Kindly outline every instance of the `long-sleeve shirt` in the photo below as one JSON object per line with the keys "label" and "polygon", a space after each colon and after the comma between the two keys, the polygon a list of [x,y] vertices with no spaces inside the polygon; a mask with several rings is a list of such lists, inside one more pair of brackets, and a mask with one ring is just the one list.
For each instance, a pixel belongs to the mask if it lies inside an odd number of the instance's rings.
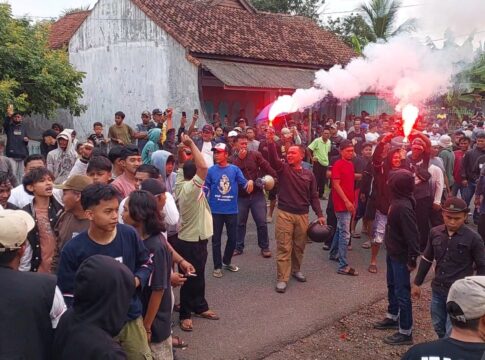
{"label": "long-sleeve shirt", "polygon": [[480,170],[479,166],[476,166],[477,160],[483,155],[485,155],[485,149],[483,150],[476,148],[468,151],[464,156],[462,160],[461,168],[460,173],[462,180],[466,180],[474,182],[479,178]]}
{"label": "long-sleeve shirt", "polygon": [[434,228],[430,231],[429,239],[421,261],[414,281],[417,286],[422,284],[434,260],[436,260],[435,276],[432,281],[432,289],[442,295],[447,295],[450,287],[457,280],[473,275],[474,270],[472,265],[476,265],[477,275],[485,275],[485,250],[483,242],[480,236],[468,227],[463,225],[457,232],[450,236],[445,225],[441,225]]}
{"label": "long-sleeve shirt", "polygon": [[[240,168],[244,176],[247,180],[251,180],[255,181],[259,176],[270,175],[275,178],[277,175],[275,170],[271,166],[268,161],[264,159],[261,153],[253,151],[248,151],[247,155],[244,159],[240,159],[239,156],[233,156],[231,159],[232,164]],[[245,187],[239,186],[239,197],[247,197],[251,195],[246,192]],[[253,192],[260,192],[263,190],[255,186]]]}
{"label": "long-sleeve shirt", "polygon": [[[74,284],[75,275],[82,262],[89,257],[96,254],[108,256],[113,258],[127,266],[140,281],[140,287],[143,288],[148,282],[152,269],[152,265],[148,251],[139,237],[135,229],[128,225],[118,224],[116,236],[109,244],[103,245],[97,243],[90,238],[87,232],[83,232],[68,242],[62,250],[58,269],[58,285],[62,292],[66,301],[66,304],[71,305],[73,300]],[[138,318],[142,313],[142,307],[141,300],[136,292],[133,296],[127,316],[129,321]]]}
{"label": "long-sleeve shirt", "polygon": [[305,169],[296,170],[288,164],[281,162],[278,156],[275,143],[267,143],[269,162],[278,175],[279,183],[279,194],[278,209],[294,214],[302,215],[308,213],[310,205],[319,218],[323,216],[318,193],[316,181],[312,171]]}

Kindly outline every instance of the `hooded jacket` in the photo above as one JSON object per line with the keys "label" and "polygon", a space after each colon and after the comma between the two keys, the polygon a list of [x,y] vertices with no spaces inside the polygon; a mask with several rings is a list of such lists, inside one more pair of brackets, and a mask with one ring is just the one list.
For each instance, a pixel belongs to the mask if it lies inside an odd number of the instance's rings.
{"label": "hooded jacket", "polygon": [[401,169],[392,172],[389,177],[388,184],[390,191],[391,199],[386,226],[385,239],[385,243],[388,255],[395,261],[406,263],[412,267],[416,267],[416,259],[420,255],[418,241],[419,237],[415,210],[416,202],[413,195],[415,184],[414,175],[408,170]]}
{"label": "hooded jacket", "polygon": [[75,300],[73,306],[63,316],[59,322],[55,336],[53,349],[54,359],[82,360],[87,359],[126,359],[126,356],[118,342],[113,339],[121,330],[125,322],[131,299],[135,291],[135,285],[132,272],[124,265],[110,257],[99,255],[93,255],[84,261],[77,272],[75,279],[74,296]]}
{"label": "hooded jacket", "polygon": [[142,158],[143,164],[152,164],[152,155],[155,151],[159,150],[160,137],[161,137],[162,130],[158,128],[153,128],[148,131],[148,141],[145,145],[142,151]]}
{"label": "hooded jacket", "polygon": [[9,116],[4,119],[4,130],[7,137],[7,142],[5,151],[5,155],[10,158],[19,159],[25,159],[29,154],[28,146],[28,142],[23,141],[25,137],[28,137],[27,132],[25,124],[23,122],[17,123],[13,122]]}
{"label": "hooded jacket", "polygon": [[67,140],[68,142],[66,149],[64,150],[59,147],[56,149],[49,152],[47,156],[47,166],[48,170],[54,174],[55,178],[54,184],[60,184],[64,182],[68,177],[70,172],[74,165],[77,159],[77,154],[75,149],[72,144],[71,134],[73,130],[69,129],[66,129],[59,134],[56,138],[58,142],[62,138]]}
{"label": "hooded jacket", "polygon": [[156,150],[151,156],[151,164],[155,166],[159,170],[161,177],[164,181],[166,186],[167,191],[174,195],[175,193],[176,172],[174,170],[167,178],[166,169],[166,165],[169,159],[170,158],[175,161],[174,156],[170,152],[163,150]]}

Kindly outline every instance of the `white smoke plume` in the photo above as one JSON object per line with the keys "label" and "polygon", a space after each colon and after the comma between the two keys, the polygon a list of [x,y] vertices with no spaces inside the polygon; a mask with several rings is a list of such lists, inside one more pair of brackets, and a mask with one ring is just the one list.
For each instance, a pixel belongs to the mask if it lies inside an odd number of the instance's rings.
{"label": "white smoke plume", "polygon": [[[357,97],[363,92],[373,91],[384,98],[399,111],[407,104],[422,105],[426,100],[445,93],[452,84],[452,77],[472,61],[475,55],[470,37],[460,47],[449,42],[440,49],[434,49],[408,34],[401,34],[384,43],[372,43],[365,47],[362,57],[354,59],[344,67],[337,65],[328,70],[317,71],[313,89],[299,89],[291,96],[280,97],[275,103],[270,112],[270,119],[282,112],[292,112],[306,108],[320,101],[329,93],[341,100],[347,100]],[[433,5],[434,12],[427,11],[428,16],[423,20],[431,26],[430,17],[447,20],[446,15],[454,20],[448,24],[454,24],[463,31],[480,30],[476,27],[481,23],[485,31],[485,22],[482,17],[485,12],[485,0],[432,0],[426,7]]]}

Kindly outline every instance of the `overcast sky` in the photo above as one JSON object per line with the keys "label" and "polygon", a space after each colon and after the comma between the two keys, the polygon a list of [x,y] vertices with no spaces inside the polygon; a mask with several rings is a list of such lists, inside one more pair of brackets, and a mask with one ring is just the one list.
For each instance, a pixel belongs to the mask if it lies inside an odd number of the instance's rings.
{"label": "overcast sky", "polygon": [[[93,6],[97,0],[5,0],[12,5],[14,16],[20,16],[27,15],[36,19],[40,19],[46,17],[58,17],[63,10],[70,8],[88,5]],[[349,15],[351,11],[355,10],[364,0],[326,0],[322,10],[322,16],[325,20],[330,16],[334,17]],[[399,12],[399,17],[398,22],[401,23],[410,17],[419,18],[423,10],[423,3],[431,0],[402,0],[402,7]],[[423,36],[431,36],[432,39],[439,39],[443,37],[444,30],[444,26],[441,22],[441,26],[428,27],[425,31],[418,31],[418,35]],[[481,40],[485,40],[485,31],[477,36]],[[465,36],[457,37],[458,42],[464,40]],[[485,20],[483,28],[477,30],[485,30]],[[456,0],[456,5],[461,2]],[[465,2],[471,0],[461,0]]]}

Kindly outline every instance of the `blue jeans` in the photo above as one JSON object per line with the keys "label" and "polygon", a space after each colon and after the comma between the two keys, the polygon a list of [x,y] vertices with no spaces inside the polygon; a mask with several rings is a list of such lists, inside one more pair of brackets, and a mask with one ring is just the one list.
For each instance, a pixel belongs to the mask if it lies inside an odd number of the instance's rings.
{"label": "blue jeans", "polygon": [[433,327],[435,331],[439,338],[449,337],[451,333],[451,322],[447,312],[446,307],[447,296],[439,294],[432,290],[432,295],[430,308]]}
{"label": "blue jeans", "polygon": [[350,240],[350,233],[351,213],[346,211],[344,212],[335,212],[337,220],[337,226],[335,234],[333,238],[330,250],[329,256],[334,258],[338,258],[339,263],[338,270],[343,270],[348,266],[347,257],[347,247]]}
{"label": "blue jeans", "polygon": [[[236,245],[237,231],[237,214],[212,214],[213,222],[213,227],[212,248],[214,267],[214,269],[221,269],[223,263],[226,265],[230,265]],[[227,241],[223,257],[221,255],[221,238],[224,225],[226,225]]]}
{"label": "blue jeans", "polygon": [[256,224],[257,230],[258,245],[263,250],[269,249],[268,230],[266,220],[267,213],[266,200],[263,191],[257,191],[247,197],[238,197],[238,230],[237,235],[236,250],[243,251],[246,232],[246,228],[249,212],[250,211]]}
{"label": "blue jeans", "polygon": [[466,202],[467,206],[469,206],[472,199],[475,193],[476,185],[476,183],[469,181],[467,187],[462,187],[461,191],[463,200]]}
{"label": "blue jeans", "polygon": [[405,335],[411,335],[413,322],[412,313],[411,291],[410,280],[410,273],[405,262],[403,263],[393,260],[388,254],[386,258],[387,268],[388,306],[388,312],[387,317],[397,321],[399,319],[399,332]]}

